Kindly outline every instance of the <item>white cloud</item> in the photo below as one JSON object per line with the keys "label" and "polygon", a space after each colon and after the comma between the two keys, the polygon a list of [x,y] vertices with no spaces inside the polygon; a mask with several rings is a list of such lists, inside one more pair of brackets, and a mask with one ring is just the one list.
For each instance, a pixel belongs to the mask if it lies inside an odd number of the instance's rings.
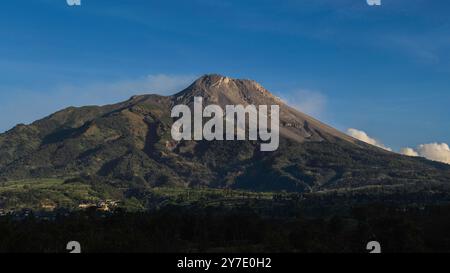
{"label": "white cloud", "polygon": [[419,145],[416,149],[416,150],[409,148],[404,148],[401,153],[405,155],[411,155],[407,153],[404,152],[411,152],[417,156],[419,156],[424,157],[431,160],[445,163],[450,164],[450,148],[448,144],[444,143],[431,143],[429,144],[425,144]]}
{"label": "white cloud", "polygon": [[301,89],[299,89],[292,92],[287,95],[282,95],[281,99],[289,105],[297,109],[302,112],[315,117],[320,117],[323,113],[326,107],[327,101],[326,96],[319,92]]}
{"label": "white cloud", "polygon": [[420,155],[412,148],[406,147],[407,148],[402,148],[400,152],[400,154],[402,154],[407,156],[416,157]]}
{"label": "white cloud", "polygon": [[[450,148],[448,144],[444,143],[432,143],[428,144],[424,144],[420,145],[415,149],[408,147],[402,148],[399,153],[406,156],[417,157],[423,157],[430,160],[441,162],[445,163],[450,164]],[[347,134],[353,137],[362,141],[389,151],[393,150],[387,147],[379,141],[369,136],[363,131],[351,128],[347,130]]]}
{"label": "white cloud", "polygon": [[388,151],[392,151],[392,149],[387,147],[383,144],[377,140],[367,135],[367,133],[363,131],[351,128],[347,130],[347,134],[359,140],[378,147],[384,149]]}

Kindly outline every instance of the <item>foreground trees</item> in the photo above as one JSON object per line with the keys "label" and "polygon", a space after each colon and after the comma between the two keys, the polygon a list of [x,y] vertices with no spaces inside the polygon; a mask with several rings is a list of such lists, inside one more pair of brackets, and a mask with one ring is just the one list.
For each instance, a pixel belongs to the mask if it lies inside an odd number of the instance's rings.
{"label": "foreground trees", "polygon": [[77,241],[81,243],[84,252],[247,252],[366,252],[365,247],[370,240],[380,241],[384,252],[450,252],[450,231],[449,206],[439,206],[416,209],[371,205],[355,208],[343,214],[335,215],[326,213],[320,217],[306,217],[301,209],[297,209],[278,211],[274,209],[271,215],[261,215],[250,208],[241,208],[229,209],[225,208],[167,207],[158,211],[142,213],[128,213],[123,211],[107,214],[92,210],[67,214],[67,212],[54,215],[53,219],[45,220],[32,214],[27,217],[20,219],[9,216],[0,217],[0,252],[66,252],[66,246],[68,241]]}

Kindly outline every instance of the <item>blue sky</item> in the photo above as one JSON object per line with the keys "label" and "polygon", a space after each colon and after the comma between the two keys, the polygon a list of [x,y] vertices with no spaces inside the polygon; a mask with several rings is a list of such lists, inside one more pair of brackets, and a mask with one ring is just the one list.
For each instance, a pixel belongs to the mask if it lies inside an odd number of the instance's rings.
{"label": "blue sky", "polygon": [[28,123],[69,105],[102,104],[116,102],[138,93],[174,93],[201,74],[218,73],[233,77],[253,79],[294,105],[343,131],[350,127],[362,130],[395,150],[408,146],[415,147],[420,144],[434,142],[450,142],[450,15],[450,0],[383,0],[380,7],[369,7],[364,0],[178,0],[153,1],[149,0],[82,0],[81,7],[69,7],[64,0],[15,0],[2,2],[0,13],[0,131],[6,130],[18,123]]}

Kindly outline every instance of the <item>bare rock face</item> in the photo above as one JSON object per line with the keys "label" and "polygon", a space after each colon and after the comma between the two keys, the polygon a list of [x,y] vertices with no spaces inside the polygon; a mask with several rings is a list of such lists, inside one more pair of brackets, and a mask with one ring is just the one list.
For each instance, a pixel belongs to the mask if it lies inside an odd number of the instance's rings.
{"label": "bare rock face", "polygon": [[[112,105],[68,108],[28,125],[20,125],[5,133],[0,135],[0,179],[7,180],[30,178],[71,177],[82,175],[95,177],[99,181],[118,183],[123,187],[130,181],[140,181],[149,187],[171,185],[241,188],[262,191],[285,191],[308,192],[330,189],[351,188],[379,185],[407,185],[411,183],[425,183],[444,184],[450,181],[450,166],[428,161],[423,159],[400,156],[356,140],[287,105],[255,81],[228,78],[220,75],[205,75],[180,92],[172,96],[144,95],[134,96],[126,101]],[[227,105],[280,105],[280,147],[276,152],[264,153],[259,151],[259,145],[254,141],[189,141],[175,142],[171,137],[171,127],[173,123],[170,113],[173,106],[179,104],[192,105],[196,96],[203,97],[204,104],[219,104],[223,109]]]}
{"label": "bare rock face", "polygon": [[227,105],[280,105],[280,121],[281,127],[280,132],[281,136],[300,142],[307,140],[318,141],[326,140],[332,142],[335,138],[344,140],[353,143],[357,143],[354,139],[324,124],[317,120],[286,105],[282,100],[272,94],[258,83],[252,80],[233,79],[218,75],[205,75],[197,80],[189,87],[174,96],[174,104],[184,103],[182,104],[192,105],[195,96],[201,96],[206,104],[218,104],[223,108]]}

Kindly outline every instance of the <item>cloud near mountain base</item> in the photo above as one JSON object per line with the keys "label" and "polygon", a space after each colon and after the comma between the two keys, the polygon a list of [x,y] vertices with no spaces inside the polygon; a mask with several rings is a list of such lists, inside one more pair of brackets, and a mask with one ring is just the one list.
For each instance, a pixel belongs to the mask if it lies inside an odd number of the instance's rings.
{"label": "cloud near mountain base", "polygon": [[400,150],[400,154],[413,157],[418,157],[419,155],[413,148],[405,147],[407,148],[403,148]]}
{"label": "cloud near mountain base", "polygon": [[[400,154],[413,157],[423,157],[427,159],[448,164],[450,164],[450,148],[448,144],[444,143],[430,143],[420,145],[416,148],[405,147],[400,150]],[[356,129],[351,128],[347,130],[347,134],[359,140],[392,152],[392,149],[386,146],[379,141],[369,136],[366,132]]]}
{"label": "cloud near mountain base", "polygon": [[448,144],[444,143],[431,143],[429,144],[425,144],[419,145],[416,149],[408,148],[404,148],[401,150],[401,154],[411,156],[419,156],[424,157],[431,160],[445,163],[450,164],[450,148]]}
{"label": "cloud near mountain base", "polygon": [[384,149],[388,151],[392,151],[392,149],[388,147],[387,148],[384,144],[377,140],[369,136],[367,136],[369,135],[365,132],[357,129],[351,128],[347,130],[347,134],[359,140],[378,147]]}

